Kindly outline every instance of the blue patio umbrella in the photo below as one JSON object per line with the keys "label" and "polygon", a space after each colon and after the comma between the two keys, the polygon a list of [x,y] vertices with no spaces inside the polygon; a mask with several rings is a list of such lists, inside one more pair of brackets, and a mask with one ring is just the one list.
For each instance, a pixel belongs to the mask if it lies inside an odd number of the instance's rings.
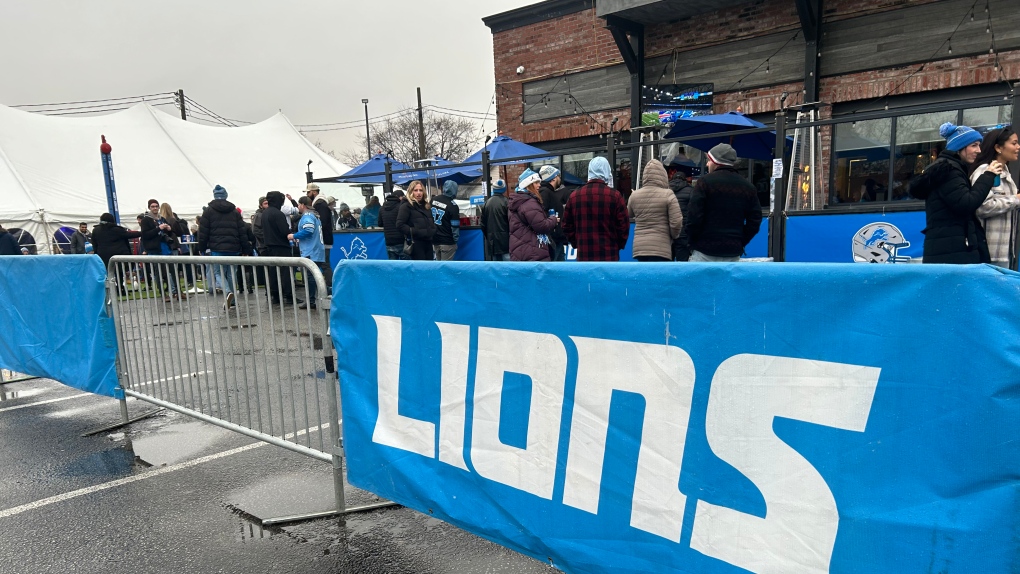
{"label": "blue patio umbrella", "polygon": [[[756,128],[765,128],[765,125],[736,112],[730,112],[723,114],[717,114],[678,119],[666,137],[671,138],[686,137]],[[772,159],[777,136],[774,131],[747,134],[739,134],[731,136],[717,136],[686,141],[684,144],[706,152],[719,143],[726,143],[734,147],[739,157],[763,160]],[[788,145],[793,140],[787,137]]]}
{"label": "blue patio umbrella", "polygon": [[516,160],[512,158],[550,154],[547,151],[515,140],[506,135],[499,135],[479,150],[465,159],[463,163],[481,162],[482,152],[488,148],[490,162],[494,165],[509,165],[553,160],[553,156],[531,158],[526,160]]}
{"label": "blue patio umbrella", "polygon": [[[385,164],[388,157],[384,154],[376,154],[370,159],[338,177],[333,180],[340,183],[361,184],[381,184],[385,183]],[[391,170],[413,169],[412,167],[398,161],[391,159]],[[404,174],[394,174],[394,180],[395,180]],[[378,175],[368,175],[359,177],[360,174],[380,174]]]}
{"label": "blue patio umbrella", "polygon": [[429,161],[430,165],[424,166],[414,173],[404,174],[394,178],[396,183],[403,185],[415,179],[434,181],[441,185],[447,181],[454,181],[459,185],[469,183],[476,180],[482,176],[481,167],[443,167],[455,164],[451,161],[436,155],[436,157]]}

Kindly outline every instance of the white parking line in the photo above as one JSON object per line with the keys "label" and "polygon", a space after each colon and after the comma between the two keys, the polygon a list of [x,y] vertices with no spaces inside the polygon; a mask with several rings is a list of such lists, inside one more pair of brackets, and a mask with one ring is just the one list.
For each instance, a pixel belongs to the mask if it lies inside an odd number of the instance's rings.
{"label": "white parking line", "polygon": [[52,403],[70,400],[88,396],[99,396],[86,393],[64,397],[57,398],[30,403],[1,408],[0,407],[0,412],[12,411],[44,404]]}
{"label": "white parking line", "polygon": [[167,473],[192,467],[232,455],[268,445],[268,443],[257,442],[252,444],[210,455],[189,461],[168,466],[136,475],[72,491],[0,511],[0,519],[16,515],[53,504],[123,485],[159,476]]}
{"label": "white parking line", "polygon": [[[119,486],[159,476],[167,473],[189,468],[222,458],[264,446],[270,444],[262,441],[213,454],[189,461],[163,467],[136,475],[64,493],[0,511],[0,519],[12,516],[60,502],[72,499]],[[284,438],[288,439],[329,428],[329,422],[316,426],[285,434]]]}

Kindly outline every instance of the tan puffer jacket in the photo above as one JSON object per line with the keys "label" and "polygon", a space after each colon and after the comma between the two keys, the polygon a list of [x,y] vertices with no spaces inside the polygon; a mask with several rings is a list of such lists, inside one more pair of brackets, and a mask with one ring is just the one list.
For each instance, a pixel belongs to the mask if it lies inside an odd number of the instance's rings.
{"label": "tan puffer jacket", "polygon": [[628,209],[631,219],[635,224],[633,247],[633,256],[653,256],[672,260],[672,241],[681,233],[683,221],[681,210],[674,194],[668,186],[668,177],[665,169],[660,161],[651,159],[645,168],[641,188],[633,192],[629,200]]}

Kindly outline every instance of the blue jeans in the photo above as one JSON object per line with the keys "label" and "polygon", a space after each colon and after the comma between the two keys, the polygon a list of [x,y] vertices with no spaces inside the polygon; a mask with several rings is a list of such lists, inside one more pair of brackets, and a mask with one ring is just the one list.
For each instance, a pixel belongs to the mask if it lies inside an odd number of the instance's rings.
{"label": "blue jeans", "polygon": [[391,246],[387,245],[386,248],[389,261],[390,260],[409,260],[408,256],[404,254],[403,249],[404,248],[403,244],[399,244],[401,245]]}
{"label": "blue jeans", "polygon": [[[235,267],[232,265],[227,266],[219,265],[215,265],[214,269],[216,280],[222,287],[225,295],[234,292],[234,271]],[[239,256],[240,252],[209,252],[213,256]],[[226,273],[224,273],[224,267],[226,267]]]}
{"label": "blue jeans", "polygon": [[[317,293],[317,282],[310,277],[305,280],[305,283],[308,287],[309,303],[315,305]],[[323,274],[324,278],[328,268],[324,262],[317,262],[313,261],[313,262]]]}

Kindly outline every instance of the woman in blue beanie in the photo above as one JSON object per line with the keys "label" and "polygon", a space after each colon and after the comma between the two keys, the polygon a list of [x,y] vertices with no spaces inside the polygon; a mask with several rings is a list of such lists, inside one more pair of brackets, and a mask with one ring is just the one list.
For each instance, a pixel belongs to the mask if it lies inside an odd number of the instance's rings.
{"label": "woman in blue beanie", "polygon": [[972,184],[968,176],[968,167],[973,164],[981,150],[982,135],[968,127],[945,123],[940,128],[940,135],[947,140],[946,149],[940,153],[936,161],[910,183],[910,194],[926,202],[926,224],[922,263],[974,264],[991,262],[984,229],[975,214],[994,185],[995,176],[1001,173],[1002,165],[996,162]]}

